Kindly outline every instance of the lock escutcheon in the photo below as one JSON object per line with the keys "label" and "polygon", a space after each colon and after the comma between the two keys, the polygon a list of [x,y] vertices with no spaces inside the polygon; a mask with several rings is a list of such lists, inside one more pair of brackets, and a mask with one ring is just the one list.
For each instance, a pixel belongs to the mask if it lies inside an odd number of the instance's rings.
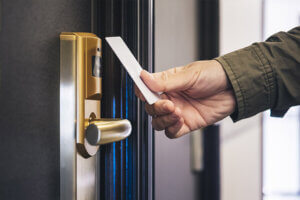
{"label": "lock escutcheon", "polygon": [[102,91],[101,64],[101,39],[94,34],[90,33],[70,32],[65,32],[60,35],[62,48],[70,42],[74,42],[73,49],[61,49],[61,55],[65,55],[63,51],[73,51],[74,56],[69,58],[63,58],[61,60],[68,59],[74,64],[76,73],[75,75],[76,81],[76,142],[77,150],[83,157],[87,158],[96,154],[100,145],[119,141],[126,138],[130,135],[132,128],[129,120],[123,119],[102,119],[100,115]]}

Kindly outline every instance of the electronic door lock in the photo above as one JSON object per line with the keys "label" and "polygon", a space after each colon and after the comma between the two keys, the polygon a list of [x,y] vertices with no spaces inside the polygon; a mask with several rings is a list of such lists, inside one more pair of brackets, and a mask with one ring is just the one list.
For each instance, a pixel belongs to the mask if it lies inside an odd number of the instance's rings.
{"label": "electronic door lock", "polygon": [[[65,32],[60,34],[61,46],[61,68],[71,69],[77,73],[73,74],[76,83],[75,86],[76,95],[75,93],[76,117],[76,142],[77,150],[83,157],[87,158],[96,154],[100,145],[114,142],[122,140],[128,137],[131,133],[132,128],[130,121],[123,119],[102,119],[100,115],[102,91],[101,74],[101,39],[94,34],[90,33],[69,32]],[[61,73],[68,73],[67,71],[61,69]],[[68,87],[67,80],[64,86]]]}

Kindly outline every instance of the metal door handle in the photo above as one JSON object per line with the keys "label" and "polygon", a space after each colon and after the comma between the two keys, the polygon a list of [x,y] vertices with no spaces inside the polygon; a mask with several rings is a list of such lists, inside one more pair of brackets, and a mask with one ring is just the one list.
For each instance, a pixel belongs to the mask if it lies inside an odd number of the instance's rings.
{"label": "metal door handle", "polygon": [[132,128],[130,121],[125,119],[92,119],[89,123],[89,124],[86,130],[86,138],[88,142],[92,145],[98,145],[110,143],[119,141],[125,139],[130,135]]}

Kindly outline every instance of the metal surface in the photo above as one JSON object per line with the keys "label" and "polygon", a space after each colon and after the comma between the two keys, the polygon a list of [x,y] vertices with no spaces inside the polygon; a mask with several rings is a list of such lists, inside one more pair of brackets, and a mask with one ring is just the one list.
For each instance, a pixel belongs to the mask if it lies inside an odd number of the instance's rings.
{"label": "metal surface", "polygon": [[[97,153],[100,144],[105,144],[122,140],[126,138],[130,135],[132,129],[131,124],[128,120],[116,119],[100,119],[100,102],[102,94],[101,90],[100,63],[95,63],[100,61],[92,60],[97,57],[101,58],[101,41],[96,35],[89,33],[62,33],[60,37],[61,41],[61,67],[60,114],[61,112],[60,121],[61,129],[60,133],[61,143],[60,155],[61,161],[61,199],[95,199],[97,194],[96,157],[90,157]],[[97,64],[99,68],[95,70]],[[69,197],[70,193],[74,196]]]}
{"label": "metal surface", "polygon": [[[72,120],[76,121],[76,143],[78,152],[84,157],[87,158],[93,155],[98,151],[98,147],[93,147],[89,146],[85,140],[86,119],[88,119],[90,114],[86,112],[86,107],[90,106],[94,107],[93,112],[96,113],[99,108],[95,103],[100,105],[100,102],[96,101],[88,101],[88,99],[93,99],[100,100],[101,94],[101,77],[92,76],[92,61],[96,56],[101,58],[101,40],[95,35],[91,33],[85,33],[63,32],[60,37],[62,43],[71,39],[75,41],[72,51],[75,51],[73,59],[75,60],[74,62],[76,74],[76,80],[74,84],[76,84],[75,91],[76,89],[76,118]],[[61,57],[62,60],[68,62],[69,57],[65,57],[63,53]],[[66,68],[70,67],[66,64],[61,66],[61,68]],[[100,118],[99,111],[96,117]],[[62,96],[67,94],[61,93]],[[64,113],[64,110],[59,111]]]}
{"label": "metal surface", "polygon": [[[85,101],[90,98],[94,99],[98,99],[101,95],[101,77],[92,77],[91,69],[92,67],[92,60],[94,56],[101,56],[101,52],[97,50],[101,48],[101,40],[95,35],[91,33],[62,33],[62,37],[65,35],[76,35],[76,69],[77,73],[76,76],[77,80],[76,85],[76,97],[77,101],[76,108],[77,109],[76,118],[77,123],[76,124],[77,131],[76,138],[78,152],[84,157],[87,158],[93,155],[97,152],[98,148],[96,147],[91,147],[86,144],[85,137],[86,120],[90,114],[85,112],[88,105],[89,101]],[[93,111],[94,113],[97,112],[97,106]],[[100,118],[99,113],[96,117]]]}
{"label": "metal surface", "polygon": [[[147,149],[148,155],[148,161],[147,159],[148,167],[148,196],[148,200],[150,200],[154,199],[154,155],[153,151],[154,147],[154,132],[152,126],[152,117],[148,116],[148,122],[147,120],[148,126],[148,140],[147,138],[148,144],[148,151]],[[148,12],[148,17],[147,15],[148,23],[148,53],[147,58],[148,62],[147,64],[149,73],[154,71],[154,0],[149,0],[147,8]]]}
{"label": "metal surface", "polygon": [[89,143],[93,145],[107,144],[108,143],[117,142],[127,138],[131,133],[132,127],[130,121],[129,121],[125,119],[121,120],[117,119],[95,119],[90,122],[89,128],[93,128],[90,126],[95,126],[100,131],[91,131],[85,135]]}
{"label": "metal surface", "polygon": [[[98,190],[96,183],[97,174],[96,169],[97,162],[96,161],[96,156],[91,157],[86,159],[82,157],[78,152],[76,156],[77,161],[76,170],[76,200],[95,200],[96,198],[96,190]],[[66,199],[60,199],[63,200],[68,200]],[[66,191],[62,191],[60,192],[64,192]]]}
{"label": "metal surface", "polygon": [[60,61],[61,68],[60,69],[60,137],[60,199],[63,200],[68,200],[66,199],[75,200],[76,198],[76,144],[75,135],[76,131],[75,127],[76,109],[76,58],[76,43],[75,36],[69,36],[62,40],[60,46],[61,44],[60,58],[65,58]]}
{"label": "metal surface", "polygon": [[[78,37],[73,34],[61,34],[61,40],[60,57],[61,61],[60,66],[61,73],[60,74],[60,199],[63,200],[79,200],[83,199],[90,200],[95,199],[96,195],[96,157],[92,157],[87,159],[84,158],[77,152],[78,146],[76,137],[80,132],[78,116],[79,117],[83,116],[83,119],[88,115],[90,110],[96,110],[95,114],[99,116],[100,110],[97,112],[98,105],[94,101],[88,100],[87,102],[83,102],[81,98],[78,98],[78,94],[84,94],[78,85],[80,82],[84,87],[84,82],[78,78],[78,73],[82,72],[78,69],[78,65],[82,60],[78,56]],[[98,147],[92,146],[88,146],[87,140],[83,140],[83,145],[87,148],[86,151],[90,153],[93,152],[97,152]],[[83,125],[86,122],[83,120]],[[80,108],[87,108],[84,110]],[[81,73],[80,76],[84,76]],[[84,112],[79,114],[78,112]]]}

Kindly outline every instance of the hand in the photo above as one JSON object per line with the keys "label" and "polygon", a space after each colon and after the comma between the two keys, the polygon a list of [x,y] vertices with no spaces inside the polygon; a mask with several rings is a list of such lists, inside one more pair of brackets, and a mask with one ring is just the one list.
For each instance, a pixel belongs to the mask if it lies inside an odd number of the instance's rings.
{"label": "hand", "polygon": [[[173,68],[166,71],[151,74],[143,70],[140,76],[149,89],[155,92],[163,92],[162,99],[152,105],[146,104],[145,108],[148,114],[153,117],[152,122],[154,129],[159,130],[165,130],[165,134],[170,138],[176,138],[195,130],[215,123],[231,114],[235,108],[235,98],[224,70],[218,62],[214,60],[208,61],[200,61],[192,63],[186,66]],[[145,100],[140,91],[136,87],[135,89],[136,95],[143,101]]]}

